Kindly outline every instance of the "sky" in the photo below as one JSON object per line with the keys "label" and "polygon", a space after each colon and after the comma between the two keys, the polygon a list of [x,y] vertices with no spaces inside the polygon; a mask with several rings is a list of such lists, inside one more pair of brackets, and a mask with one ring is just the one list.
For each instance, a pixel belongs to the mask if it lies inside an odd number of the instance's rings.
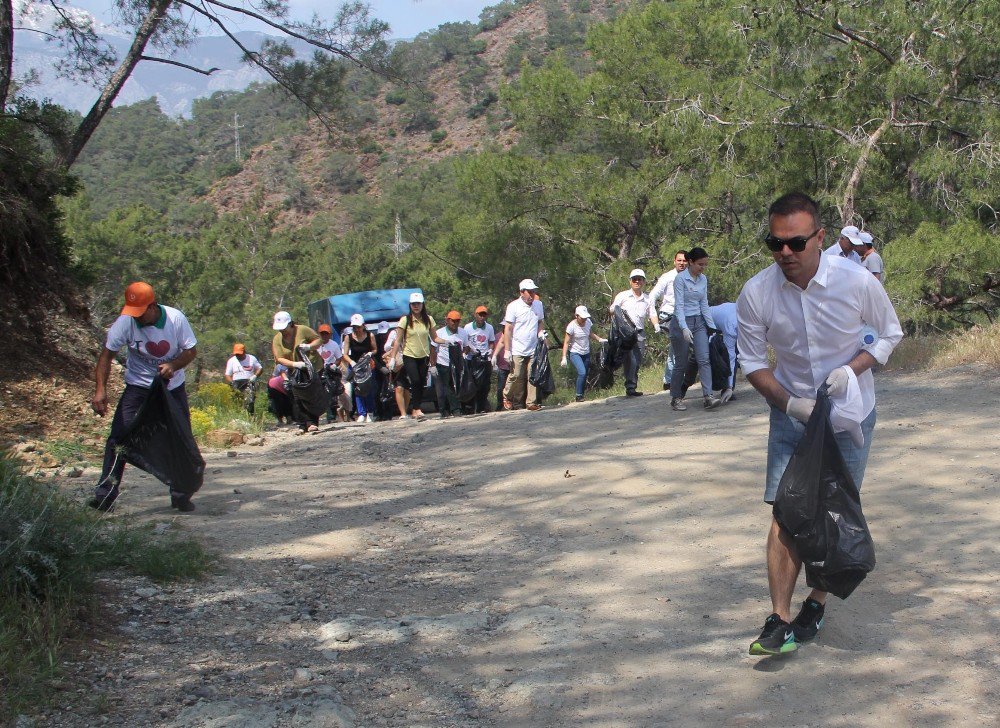
{"label": "sky", "polygon": [[[410,38],[423,31],[434,28],[446,22],[476,21],[483,8],[495,4],[499,0],[369,0],[374,15],[390,24],[392,38]],[[288,0],[293,17],[307,19],[315,12],[324,14],[339,6],[339,2],[328,0]],[[108,0],[71,0],[70,4],[88,10],[104,23],[110,23],[113,19],[108,10],[114,5]]]}

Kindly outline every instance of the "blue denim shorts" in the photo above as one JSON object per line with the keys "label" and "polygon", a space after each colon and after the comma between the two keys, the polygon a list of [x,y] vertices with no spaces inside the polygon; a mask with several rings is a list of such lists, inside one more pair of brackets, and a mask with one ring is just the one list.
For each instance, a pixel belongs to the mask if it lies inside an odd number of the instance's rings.
{"label": "blue denim shorts", "polygon": [[[771,405],[770,412],[770,427],[768,443],[767,468],[764,501],[769,504],[773,504],[781,478],[795,449],[805,432],[805,425]],[[862,448],[857,447],[846,432],[836,433],[835,437],[850,473],[860,491],[866,468],[876,417],[875,408],[861,424],[865,442]]]}

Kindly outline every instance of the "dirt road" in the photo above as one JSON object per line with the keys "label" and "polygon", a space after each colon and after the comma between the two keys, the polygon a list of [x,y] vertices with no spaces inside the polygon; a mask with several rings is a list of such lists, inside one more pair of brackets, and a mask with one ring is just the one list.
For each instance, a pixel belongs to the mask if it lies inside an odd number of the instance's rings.
{"label": "dirt road", "polygon": [[721,411],[670,413],[666,394],[448,421],[343,426],[300,437],[278,432],[266,447],[209,455],[209,475],[192,516],[172,516],[160,484],[132,469],[127,473],[124,509],[203,539],[221,556],[219,572],[200,583],[163,588],[143,581],[118,582],[115,629],[71,666],[61,708],[38,718],[47,725],[280,726],[644,726],[667,725],[773,726],[996,725],[1000,700],[1000,428],[997,421],[1000,382],[993,371],[970,368],[936,374],[878,376],[880,414],[862,497],[878,550],[879,567],[847,602],[833,600],[818,640],[785,659],[752,659],[746,651],[769,611],[762,549],[770,510],[761,502],[767,420],[764,402],[746,387]]}

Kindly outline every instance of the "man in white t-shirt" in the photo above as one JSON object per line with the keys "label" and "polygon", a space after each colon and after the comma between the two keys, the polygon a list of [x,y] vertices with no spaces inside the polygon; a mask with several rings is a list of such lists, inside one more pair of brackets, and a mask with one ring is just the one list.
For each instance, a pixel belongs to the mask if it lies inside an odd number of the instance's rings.
{"label": "man in white t-shirt", "polygon": [[[490,359],[496,340],[494,328],[487,320],[489,309],[483,305],[479,305],[475,310],[473,320],[464,327],[469,337],[468,343],[472,353]],[[492,383],[492,367],[488,367],[483,381],[479,383],[475,400],[463,404],[463,411],[468,414],[489,412],[488,401]]]}
{"label": "man in white t-shirt", "polygon": [[461,316],[458,311],[453,310],[448,312],[445,319],[446,325],[437,330],[437,335],[440,340],[448,342],[447,346],[432,342],[431,359],[436,368],[437,375],[435,381],[440,417],[445,418],[462,414],[457,392],[452,374],[450,349],[451,345],[458,345],[461,349],[463,356],[470,351],[468,331],[460,326]]}
{"label": "man in white t-shirt", "polygon": [[227,362],[224,376],[226,381],[238,392],[245,393],[245,406],[250,414],[254,413],[255,393],[255,386],[257,378],[262,369],[258,360],[252,354],[246,354],[244,343],[234,343],[233,348],[233,354]]}
{"label": "man in white t-shirt", "polygon": [[[680,250],[675,253],[672,268],[660,276],[649,295],[653,306],[662,298],[658,313],[658,320],[662,329],[668,326],[674,314],[674,281],[679,273],[687,268],[687,250]],[[664,370],[663,387],[664,391],[668,390],[670,385],[674,363],[674,356],[673,349],[669,348]]]}
{"label": "man in white t-shirt", "polygon": [[519,297],[509,303],[505,311],[503,340],[504,348],[504,356],[510,364],[510,371],[504,391],[503,406],[507,411],[524,408],[534,411],[542,408],[538,401],[536,388],[528,380],[538,340],[544,336],[544,308],[537,295],[538,288],[532,279],[523,279],[519,285]]}
{"label": "man in white t-shirt", "polygon": [[656,332],[660,333],[660,326],[652,299],[644,291],[646,277],[643,270],[636,268],[629,273],[630,289],[617,294],[608,311],[614,312],[615,307],[620,307],[629,317],[638,329],[638,340],[623,362],[626,396],[633,397],[642,396],[643,392],[637,391],[638,375],[646,347],[644,328],[647,317]]}
{"label": "man in white t-shirt", "polygon": [[884,286],[885,275],[883,258],[874,250],[873,237],[869,232],[861,232],[860,235],[865,244],[865,251],[862,258],[862,265],[878,279]]}
{"label": "man in white t-shirt", "polygon": [[860,265],[862,265],[861,253],[864,249],[864,242],[861,236],[860,231],[856,226],[850,225],[842,228],[837,242],[826,250],[824,254],[839,256],[847,259]]}
{"label": "man in white t-shirt", "polygon": [[[123,346],[128,350],[125,372],[126,386],[115,411],[109,436],[106,443],[101,477],[95,490],[95,497],[87,504],[104,512],[111,509],[117,496],[125,465],[124,459],[116,450],[117,444],[145,401],[156,376],[166,380],[169,395],[174,398],[185,415],[185,421],[190,429],[190,416],[186,392],[184,368],[196,357],[196,339],[186,317],[179,310],[158,304],[152,287],[144,282],[135,282],[126,287],[125,306],[109,330],[95,369],[96,389],[91,405],[95,413],[102,417],[108,412],[107,385],[113,359]],[[183,513],[195,510],[189,494],[171,491],[171,505]]]}

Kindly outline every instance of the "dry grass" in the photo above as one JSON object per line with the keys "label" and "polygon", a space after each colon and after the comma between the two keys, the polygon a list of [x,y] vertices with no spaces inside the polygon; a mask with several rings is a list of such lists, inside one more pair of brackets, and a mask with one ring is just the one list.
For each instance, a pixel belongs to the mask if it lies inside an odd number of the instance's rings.
{"label": "dry grass", "polygon": [[885,369],[890,371],[898,370],[942,369],[976,363],[1000,368],[1000,322],[982,327],[978,326],[970,329],[945,335],[929,335],[914,337],[906,337],[894,351]]}

